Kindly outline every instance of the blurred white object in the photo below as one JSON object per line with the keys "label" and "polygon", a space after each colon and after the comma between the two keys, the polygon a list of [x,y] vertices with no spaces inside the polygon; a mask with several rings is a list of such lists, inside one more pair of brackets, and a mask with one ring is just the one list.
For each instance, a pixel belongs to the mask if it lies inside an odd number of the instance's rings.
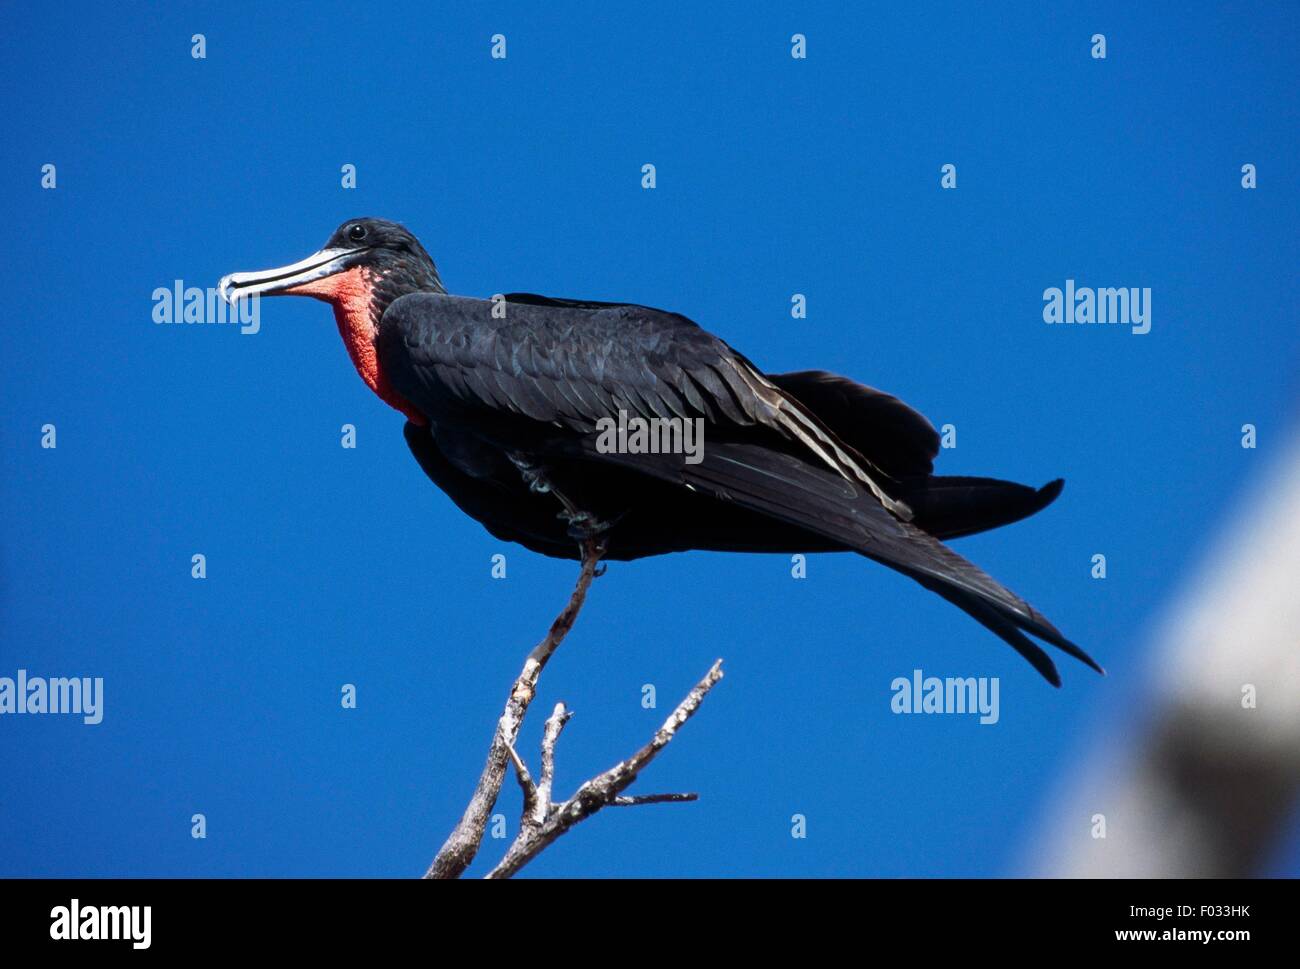
{"label": "blurred white object", "polygon": [[[1250,876],[1266,868],[1285,833],[1300,796],[1300,438],[1295,438],[1283,457],[1257,478],[1203,561],[1197,578],[1176,599],[1157,636],[1147,683],[1130,697],[1149,709],[1122,736],[1112,733],[1068,782],[1065,795],[1052,805],[1025,868],[1038,875],[1073,877],[1180,877]],[[1105,838],[1094,837],[1097,814],[1105,817]],[[1254,708],[1245,702],[1253,687]]]}

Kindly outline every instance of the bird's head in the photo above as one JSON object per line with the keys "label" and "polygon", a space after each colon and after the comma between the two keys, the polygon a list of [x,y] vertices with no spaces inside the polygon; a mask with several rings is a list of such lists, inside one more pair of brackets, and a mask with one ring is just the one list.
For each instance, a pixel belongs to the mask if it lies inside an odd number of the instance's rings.
{"label": "bird's head", "polygon": [[391,385],[381,367],[375,343],[384,311],[398,297],[417,292],[445,293],[432,259],[412,233],[394,222],[371,218],[344,221],[320,250],[295,263],[263,271],[233,273],[222,278],[219,288],[222,297],[232,304],[242,297],[289,295],[309,296],[330,303],[348,353],[362,379],[385,401],[419,424],[425,420]]}
{"label": "bird's head", "polygon": [[397,223],[375,218],[356,218],[341,224],[320,250],[294,263],[268,270],[231,273],[221,280],[219,289],[222,296],[231,303],[245,296],[304,295],[332,303],[338,308],[342,302],[364,299],[375,323],[389,303],[408,292],[444,292],[435,264],[421,244],[411,232]]}

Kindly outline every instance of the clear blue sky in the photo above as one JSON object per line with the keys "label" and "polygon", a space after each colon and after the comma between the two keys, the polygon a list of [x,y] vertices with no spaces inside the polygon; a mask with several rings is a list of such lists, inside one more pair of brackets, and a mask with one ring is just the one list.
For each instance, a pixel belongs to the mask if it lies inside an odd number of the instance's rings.
{"label": "clear blue sky", "polygon": [[[1037,519],[959,543],[960,550],[1026,596],[1110,669],[1106,680],[1065,659],[1065,689],[1052,690],[1013,652],[948,604],[857,556],[813,556],[801,582],[785,557],[690,554],[612,566],[542,683],[540,710],[563,698],[577,711],[560,748],[561,791],[633,751],[718,655],[728,676],[636,790],[699,790],[699,804],[607,812],[562,840],[527,871],[539,875],[1009,875],[1046,799],[1104,722],[1143,714],[1134,683],[1154,616],[1194,563],[1203,539],[1297,417],[1297,7],[1219,14],[1200,4],[1135,11],[1135,5],[858,5],[805,13],[792,4],[696,5],[311,4],[8,6],[0,39],[6,333],[0,487],[0,674],[104,676],[105,722],[29,716],[0,719],[0,875],[412,875],[420,873],[466,802],[509,681],[569,590],[575,567],[498,543],[425,480],[401,438],[402,419],[370,394],[351,369],[327,307],[305,299],[263,302],[261,333],[151,322],[153,289],[298,260],[354,214],[403,220],[425,242],[451,292],[482,296],[509,290],[643,302],[684,312],[771,371],[822,366],[892,391],[959,435],[940,469],[1040,483],[1065,476],[1064,497]],[[889,682],[919,667],[930,674],[1001,677],[1001,721],[891,715]],[[1065,283],[1152,288],[1152,332],[1043,324],[1042,290]],[[513,831],[519,796],[510,781],[502,805]],[[790,318],[791,293],[808,295],[808,319]],[[1237,443],[1245,422],[1259,426],[1258,451]],[[340,708],[341,684],[357,684],[359,708]],[[940,190],[942,164],[957,165],[958,189]],[[1108,59],[1088,56],[1094,32],[1107,35]],[[792,33],[807,35],[807,60],[789,56]],[[208,817],[207,840],[189,837],[194,812]],[[1096,552],[1110,561],[1105,582],[1088,575]],[[1258,190],[1239,186],[1246,162],[1258,165]],[[644,683],[657,686],[659,710],[641,709]],[[657,165],[658,188],[640,188],[642,164]],[[39,447],[43,424],[57,425],[57,450]],[[339,447],[342,424],[356,424],[358,448]],[[509,38],[504,62],[488,56],[496,32]],[[508,555],[508,579],[489,576],[496,552]],[[808,838],[790,838],[791,815],[807,816]],[[189,577],[194,553],[207,555],[208,578]],[[344,163],[358,166],[355,191],[339,186]],[[57,165],[57,189],[40,188],[43,164]],[[191,58],[192,34],[205,34],[207,59]],[[523,749],[533,753],[542,717],[533,717]]]}

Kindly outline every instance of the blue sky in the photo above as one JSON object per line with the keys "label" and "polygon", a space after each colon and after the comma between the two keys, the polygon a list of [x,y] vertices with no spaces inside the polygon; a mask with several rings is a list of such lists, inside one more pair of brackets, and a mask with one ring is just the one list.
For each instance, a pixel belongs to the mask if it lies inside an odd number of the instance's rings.
{"label": "blue sky", "polygon": [[[830,8],[481,4],[470,9],[321,3],[8,8],[0,41],[6,137],[0,141],[7,321],[0,448],[0,674],[103,676],[104,723],[27,716],[0,719],[0,875],[412,875],[421,872],[465,804],[511,678],[568,593],[575,568],[495,541],[425,480],[401,438],[401,422],[352,371],[326,306],[306,299],[263,302],[260,331],[152,323],[153,289],[293,261],[318,247],[343,218],[370,214],[406,222],[435,257],[450,292],[481,296],[513,290],[648,303],[684,312],[770,371],[824,367],[894,392],[959,435],[939,469],[1040,483],[1063,475],[1066,492],[1044,515],[957,546],[1036,605],[1109,668],[1106,680],[1065,659],[1060,692],[967,616],[858,556],[811,556],[806,580],[791,579],[789,558],[694,553],[612,566],[543,681],[539,711],[562,699],[577,711],[560,747],[561,792],[634,750],[718,655],[728,676],[635,790],[699,790],[699,804],[605,812],[559,842],[527,871],[536,875],[1010,875],[1045,801],[1103,724],[1142,716],[1142,650],[1160,606],[1194,565],[1205,536],[1296,422],[1297,7],[1223,14],[1198,3],[1158,12],[1121,4]],[[1001,677],[1001,721],[891,715],[889,682],[919,667],[928,674]],[[1044,325],[1041,292],[1064,283],[1152,288],[1152,332]],[[510,782],[501,806],[514,830],[519,796]],[[808,319],[790,318],[790,294],[807,294]],[[957,190],[940,190],[942,164],[957,165]],[[358,708],[340,708],[341,684],[357,684]],[[1246,422],[1259,427],[1259,449],[1238,445]],[[489,58],[492,34],[507,35],[507,59]],[[1257,165],[1259,188],[1240,187],[1243,163]],[[1089,57],[1093,33],[1107,35],[1107,59]],[[208,838],[189,837],[193,813],[207,816]],[[807,35],[807,59],[790,58],[794,32]],[[192,554],[206,555],[208,578],[190,578]],[[1109,559],[1104,582],[1088,574],[1096,552]],[[490,577],[495,553],[507,554],[508,579]],[[657,686],[659,710],[641,708],[645,683]],[[342,424],[356,425],[358,447],[340,448]],[[642,164],[657,166],[657,188],[641,189]],[[808,837],[791,838],[791,815],[807,816]],[[57,189],[40,188],[44,164],[57,165]],[[341,188],[341,165],[357,166],[357,188]],[[57,426],[57,449],[39,447],[45,423]],[[534,752],[542,717],[533,717],[523,748]],[[206,59],[190,56],[194,33],[206,35]]]}

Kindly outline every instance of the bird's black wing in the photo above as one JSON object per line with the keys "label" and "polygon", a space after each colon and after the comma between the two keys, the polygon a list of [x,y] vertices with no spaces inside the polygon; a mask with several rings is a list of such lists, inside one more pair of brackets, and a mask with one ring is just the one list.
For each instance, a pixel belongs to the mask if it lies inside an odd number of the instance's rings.
{"label": "bird's black wing", "polygon": [[[692,466],[673,455],[608,454],[604,458],[700,490],[833,540],[907,575],[959,607],[1010,644],[1054,685],[1061,685],[1055,666],[1043,650],[1023,634],[1031,633],[1102,673],[1101,667],[1027,602],[923,530],[888,513],[865,487],[787,453],[747,443],[717,442],[705,445],[703,462]],[[584,439],[576,443],[590,455],[590,440]]]}
{"label": "bird's black wing", "polygon": [[[396,389],[430,416],[505,415],[532,423],[548,456],[616,464],[708,494],[831,539],[902,572],[951,601],[1023,653],[1052,683],[1060,683],[1049,657],[1023,634],[1029,632],[1096,667],[1095,663],[1026,602],[920,529],[882,492],[865,461],[793,397],[787,395],[726,344],[683,317],[631,305],[599,306],[507,304],[504,318],[494,318],[492,302],[429,294],[411,294],[393,302],[381,320],[377,343],[383,370]],[[593,432],[597,421],[621,410],[643,417],[702,417],[707,421],[702,462],[691,465],[680,455],[600,453]],[[734,435],[733,431],[759,426],[800,448],[775,447]]]}
{"label": "bird's black wing", "polygon": [[925,417],[894,396],[826,371],[804,371],[766,375],[773,383],[808,407],[836,436],[898,482],[889,490],[913,511],[913,524],[941,539],[956,538],[1015,522],[1043,509],[1058,496],[1064,483],[1058,479],[1038,488],[988,477],[936,476],[931,472],[940,446],[939,434]]}
{"label": "bird's black wing", "polygon": [[762,428],[784,439],[841,476],[861,483],[894,512],[906,518],[911,512],[881,487],[889,477],[833,434],[806,406],[780,389],[730,346],[681,315],[629,304],[580,304],[575,301],[504,303],[419,292],[398,298],[383,314],[376,342],[384,372],[397,390],[430,414],[452,410],[517,416],[589,435],[600,419],[614,417],[703,418],[712,428]]}
{"label": "bird's black wing", "polygon": [[[506,302],[539,306],[581,308],[603,308],[623,306],[650,309],[634,303],[550,297],[531,293],[511,293],[503,295]],[[657,310],[655,312],[669,312]]]}
{"label": "bird's black wing", "polygon": [[931,474],[940,446],[940,436],[928,419],[893,395],[826,371],[800,371],[767,375],[772,382],[805,405],[836,433],[839,438],[894,477]]}

